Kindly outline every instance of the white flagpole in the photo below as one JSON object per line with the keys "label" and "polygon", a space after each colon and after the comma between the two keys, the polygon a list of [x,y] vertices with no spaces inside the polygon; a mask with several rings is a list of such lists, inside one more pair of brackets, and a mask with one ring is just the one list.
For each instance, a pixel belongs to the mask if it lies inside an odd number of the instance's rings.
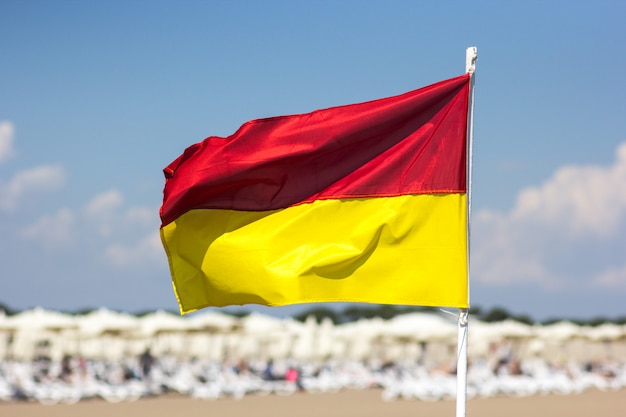
{"label": "white flagpole", "polygon": [[[459,309],[458,326],[457,349],[457,382],[456,405],[456,417],[466,417],[467,387],[467,370],[468,354],[467,350],[468,336],[468,309]],[[467,131],[467,199],[468,203],[467,220],[467,244],[468,276],[469,274],[469,260],[471,200],[471,185],[473,138],[473,117],[474,95],[474,81],[475,65],[477,57],[477,47],[470,47],[466,49],[466,73],[470,74],[470,88],[468,100]]]}
{"label": "white flagpole", "polygon": [[467,369],[467,362],[468,356],[467,351],[468,309],[459,309],[458,328],[458,333],[457,344],[458,348],[457,357],[457,382],[456,405],[456,417],[466,417]]}

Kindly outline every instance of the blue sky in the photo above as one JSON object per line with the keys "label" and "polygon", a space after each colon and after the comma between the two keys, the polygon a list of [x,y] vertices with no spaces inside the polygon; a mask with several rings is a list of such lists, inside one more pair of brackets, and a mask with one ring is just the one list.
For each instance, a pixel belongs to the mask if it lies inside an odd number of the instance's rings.
{"label": "blue sky", "polygon": [[[554,317],[586,318],[626,316],[626,76],[626,3],[619,1],[519,1],[503,2],[327,1],[305,2],[277,1],[29,1],[3,0],[0,4],[0,229],[0,301],[17,310],[38,306],[69,311],[102,306],[134,312],[156,308],[177,309],[164,252],[158,237],[158,209],[162,200],[163,168],[188,146],[210,135],[229,135],[249,119],[303,112],[394,95],[464,73],[466,46],[478,46],[475,107],[471,276],[471,305],[486,308],[498,306],[539,319]],[[303,308],[257,309],[275,315],[293,314]]]}

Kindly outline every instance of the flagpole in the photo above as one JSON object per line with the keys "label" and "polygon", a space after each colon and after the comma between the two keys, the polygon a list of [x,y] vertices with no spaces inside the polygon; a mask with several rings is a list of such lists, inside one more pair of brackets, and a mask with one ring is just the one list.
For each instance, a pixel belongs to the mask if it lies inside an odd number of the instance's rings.
{"label": "flagpole", "polygon": [[[467,349],[468,339],[468,308],[459,309],[458,324],[457,351],[457,383],[456,406],[456,417],[466,417],[467,389],[467,371],[468,353]],[[469,274],[469,260],[471,204],[471,191],[472,185],[471,181],[473,149],[473,118],[474,96],[474,81],[475,65],[477,57],[477,47],[468,47],[466,50],[466,73],[470,74],[470,88],[468,100],[467,131],[467,202],[468,206],[467,211],[467,244],[468,276]]]}
{"label": "flagpole", "polygon": [[467,360],[468,356],[467,351],[468,312],[467,309],[459,309],[458,326],[458,333],[457,344],[458,348],[457,357],[457,382],[456,405],[456,417],[466,417],[467,369]]}

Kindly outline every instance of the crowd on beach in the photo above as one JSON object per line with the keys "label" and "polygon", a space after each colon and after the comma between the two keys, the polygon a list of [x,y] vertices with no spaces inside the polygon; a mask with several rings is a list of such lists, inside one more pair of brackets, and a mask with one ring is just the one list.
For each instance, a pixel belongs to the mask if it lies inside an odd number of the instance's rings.
{"label": "crowd on beach", "polygon": [[[111,402],[130,401],[143,397],[171,394],[209,400],[227,397],[241,398],[247,395],[283,395],[356,389],[379,389],[384,400],[413,399],[432,401],[456,398],[457,385],[456,366],[458,328],[447,315],[415,313],[401,315],[388,320],[373,318],[335,325],[328,320],[317,322],[312,316],[303,322],[254,314],[239,318],[208,312],[185,318],[163,312],[137,317],[101,309],[80,317],[35,309],[11,316],[0,317],[0,402],[33,401],[45,404],[74,403],[85,399],[98,398]],[[573,394],[590,389],[617,390],[626,388],[626,327],[617,325],[590,327],[563,322],[542,326],[531,326],[512,321],[489,323],[472,320],[468,340],[467,397],[516,396],[540,394]]]}
{"label": "crowd on beach", "polygon": [[[250,360],[233,362],[192,359],[182,361],[168,355],[156,357],[148,349],[139,356],[118,361],[100,360],[66,356],[59,361],[53,361],[43,356],[31,361],[5,360],[0,362],[0,401],[35,401],[43,404],[72,403],[87,399],[100,398],[110,402],[133,401],[143,397],[171,394],[186,395],[197,399],[212,400],[226,397],[241,398],[247,395],[289,395],[298,392],[333,392],[349,389],[380,389],[383,400],[415,399],[429,401],[452,399],[456,396],[456,369],[454,363],[447,366],[434,366],[416,361],[372,361],[338,360],[297,361],[292,359],[270,360]],[[540,394],[575,394],[589,389],[618,390],[626,388],[626,363],[611,361],[554,364],[539,358],[522,360],[512,357],[499,357],[495,362],[473,361],[469,362],[466,388],[468,397],[521,396]]]}

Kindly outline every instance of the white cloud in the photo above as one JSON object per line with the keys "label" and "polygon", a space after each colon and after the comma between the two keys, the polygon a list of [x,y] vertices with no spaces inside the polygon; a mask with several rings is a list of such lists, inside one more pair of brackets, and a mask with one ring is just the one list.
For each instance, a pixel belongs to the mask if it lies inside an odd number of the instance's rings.
{"label": "white cloud", "polygon": [[[109,190],[95,196],[84,205],[80,216],[76,216],[68,209],[61,210],[55,214],[41,217],[37,222],[21,230],[20,234],[24,238],[38,242],[47,247],[58,247],[63,244],[80,243],[82,247],[105,257],[114,267],[124,267],[152,263],[157,259],[162,258],[162,251],[158,229],[158,216],[155,211],[144,207],[136,207],[124,208],[124,197],[118,190]],[[141,236],[150,230],[150,235],[138,241],[138,236]],[[136,244],[127,244],[136,240]]]}
{"label": "white cloud", "polygon": [[131,207],[125,214],[125,219],[129,224],[144,227],[149,227],[158,226],[159,219],[157,211],[144,207]]}
{"label": "white cloud", "polygon": [[100,236],[112,239],[118,238],[123,235],[132,235],[139,231],[144,231],[147,229],[155,229],[158,225],[158,216],[155,211],[142,206],[124,208],[124,196],[117,190],[109,190],[98,195],[88,202],[83,209],[85,216],[96,228],[97,232]]}
{"label": "white cloud", "polygon": [[616,163],[609,167],[588,166],[584,167],[571,166],[562,168],[548,181],[541,186],[525,189],[519,194],[516,205],[510,217],[515,221],[540,223],[573,236],[583,237],[590,236],[609,236],[614,233],[626,214],[626,142],[618,147]]}
{"label": "white cloud", "polygon": [[152,262],[163,259],[164,253],[159,234],[158,232],[153,232],[139,241],[134,246],[115,244],[108,247],[105,253],[106,258],[116,267],[125,267],[133,265],[139,265],[148,262]]}
{"label": "white cloud", "polygon": [[65,170],[60,166],[41,166],[32,169],[19,172],[12,177],[7,184],[0,184],[0,208],[8,211],[17,209],[23,198],[28,195],[51,192],[59,189],[65,184]]}
{"label": "white cloud", "polygon": [[110,190],[96,196],[86,204],[84,211],[87,217],[93,221],[97,226],[98,232],[102,237],[108,237],[112,235],[118,220],[119,215],[116,213],[123,204],[123,195],[117,190]]}
{"label": "white cloud", "polygon": [[[104,251],[104,257],[116,267],[126,267],[154,261],[162,254],[160,239],[158,232],[158,216],[154,210],[139,206],[124,208],[124,197],[120,191],[114,189],[102,193],[96,196],[87,203],[84,208],[85,219],[95,225],[98,235],[110,242]],[[134,244],[122,243],[136,241],[137,237],[146,232],[148,229],[152,233]],[[84,227],[86,231],[90,227]]]}
{"label": "white cloud", "polygon": [[492,284],[508,284],[516,282],[532,283],[546,288],[556,285],[557,278],[549,273],[543,263],[543,251],[540,245],[536,244],[537,234],[527,233],[524,224],[511,219],[504,215],[487,211],[483,211],[476,214],[472,229],[471,266],[473,274],[482,282]]}
{"label": "white cloud", "polygon": [[626,264],[622,268],[612,268],[602,272],[595,277],[592,282],[592,285],[598,287],[602,287],[615,290],[626,290]]}
{"label": "white cloud", "polygon": [[[583,273],[575,269],[587,261],[586,268],[594,261],[590,255],[583,261],[578,258],[584,245],[590,242],[610,244],[620,239],[626,217],[626,142],[618,146],[616,162],[610,166],[569,166],[560,169],[541,186],[528,188],[520,192],[515,205],[509,213],[500,213],[484,210],[473,215],[472,232],[472,275],[479,281],[492,284],[529,283],[546,288],[555,288],[581,278],[590,283],[590,277],[572,277]],[[605,284],[623,281],[624,271],[618,270],[599,275],[595,282]],[[569,269],[565,272],[565,264]]]}
{"label": "white cloud", "polygon": [[116,210],[122,206],[123,202],[123,195],[117,190],[109,190],[98,195],[86,204],[85,209],[85,213],[90,217],[96,218],[101,217],[110,217]]}
{"label": "white cloud", "polygon": [[12,123],[7,121],[2,121],[0,124],[0,163],[4,162],[15,155],[15,152],[13,147],[14,135],[14,128]]}
{"label": "white cloud", "polygon": [[20,234],[24,238],[40,242],[47,246],[53,247],[58,246],[63,246],[72,243],[75,238],[73,229],[75,222],[75,215],[68,209],[62,209],[52,216],[43,216],[35,223],[21,230]]}

